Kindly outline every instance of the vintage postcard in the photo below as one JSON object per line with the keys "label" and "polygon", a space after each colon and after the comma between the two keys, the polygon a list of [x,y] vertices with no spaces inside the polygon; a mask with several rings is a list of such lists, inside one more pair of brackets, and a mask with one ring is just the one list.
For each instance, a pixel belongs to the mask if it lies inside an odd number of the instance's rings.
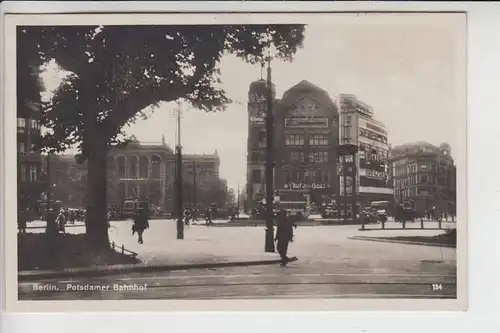
{"label": "vintage postcard", "polygon": [[5,20],[5,176],[7,189],[5,226],[7,307],[10,311],[198,310],[465,310],[467,293],[466,268],[466,17],[464,13],[321,13],[127,14],[6,15]]}

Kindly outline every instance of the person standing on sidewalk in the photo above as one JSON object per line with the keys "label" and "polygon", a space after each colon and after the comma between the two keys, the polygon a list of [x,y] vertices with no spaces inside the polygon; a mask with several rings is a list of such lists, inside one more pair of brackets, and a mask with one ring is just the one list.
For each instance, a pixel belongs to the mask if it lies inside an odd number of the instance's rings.
{"label": "person standing on sidewalk", "polygon": [[136,231],[138,235],[138,242],[139,244],[143,244],[143,234],[144,230],[149,228],[148,218],[147,214],[147,210],[141,207],[137,211],[136,215],[134,219],[134,224],[132,227],[133,235]]}
{"label": "person standing on sidewalk", "polygon": [[278,217],[278,223],[275,241],[277,241],[277,249],[279,254],[281,258],[281,266],[285,266],[288,263],[289,259],[287,256],[288,246],[290,242],[293,242],[293,229],[295,225],[291,223],[287,216],[287,211],[282,209]]}

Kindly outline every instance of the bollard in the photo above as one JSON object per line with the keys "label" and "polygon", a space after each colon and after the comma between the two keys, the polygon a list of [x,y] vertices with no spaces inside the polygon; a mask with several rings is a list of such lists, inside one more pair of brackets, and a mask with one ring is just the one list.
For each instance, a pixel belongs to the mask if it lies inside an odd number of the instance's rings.
{"label": "bollard", "polygon": [[422,218],[420,219],[421,221],[421,229],[424,229],[424,222]]}
{"label": "bollard", "polygon": [[439,227],[437,228],[442,229],[442,219],[439,219],[438,221],[438,225]]}
{"label": "bollard", "polygon": [[124,252],[124,245],[122,245],[121,249],[121,253],[123,256]]}
{"label": "bollard", "polygon": [[115,243],[113,240],[112,245],[112,249],[115,250]]}
{"label": "bollard", "polygon": [[402,224],[402,228],[405,229],[406,229],[406,219],[403,219]]}

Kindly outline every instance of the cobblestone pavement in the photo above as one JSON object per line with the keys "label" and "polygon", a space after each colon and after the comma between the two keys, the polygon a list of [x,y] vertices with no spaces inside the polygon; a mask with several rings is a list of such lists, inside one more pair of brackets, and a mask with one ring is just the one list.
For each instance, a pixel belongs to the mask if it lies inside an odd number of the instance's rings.
{"label": "cobblestone pavement", "polygon": [[[295,241],[290,245],[289,256],[296,256],[300,259],[284,268],[276,265],[266,266],[241,267],[156,273],[126,274],[96,278],[57,279],[39,282],[45,285],[52,285],[60,291],[33,291],[33,283],[20,283],[19,288],[19,299],[199,299],[222,298],[301,298],[364,297],[456,297],[456,249],[373,242],[361,242],[347,238],[356,235],[384,236],[399,235],[433,235],[443,232],[434,230],[388,231],[359,232],[356,226],[312,227],[299,227],[296,231]],[[278,257],[276,253],[264,253],[264,227],[228,228],[213,228],[201,226],[193,226],[185,230],[185,240],[176,240],[175,221],[159,220],[151,222],[151,227],[144,233],[145,244],[138,244],[130,229],[131,221],[113,222],[109,237],[118,245],[124,244],[127,249],[138,252],[141,259],[147,262],[158,264],[169,264],[194,262],[273,259]],[[108,286],[110,290],[97,292],[68,290],[67,283],[79,286],[93,285]],[[114,285],[133,288],[146,285],[146,290],[112,290]],[[67,232],[77,232],[76,227]],[[437,290],[432,290],[433,283]]]}

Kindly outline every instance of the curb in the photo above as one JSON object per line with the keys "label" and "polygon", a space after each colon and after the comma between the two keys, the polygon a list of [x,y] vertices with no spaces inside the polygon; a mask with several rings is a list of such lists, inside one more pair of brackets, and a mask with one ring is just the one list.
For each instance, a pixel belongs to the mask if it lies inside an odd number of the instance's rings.
{"label": "curb", "polygon": [[393,230],[391,231],[398,230],[398,231],[401,230],[401,231],[406,230],[410,231],[411,230],[434,230],[432,231],[440,230],[444,231],[448,229],[442,228],[383,228],[385,229],[380,228],[374,229],[376,228],[364,228],[366,229],[359,228],[358,231],[374,231]]}
{"label": "curb", "polygon": [[415,245],[426,246],[437,247],[456,248],[456,246],[455,245],[445,244],[433,243],[421,242],[411,241],[393,240],[381,238],[373,237],[355,236],[351,236],[353,237],[348,237],[348,239],[355,240],[367,241],[378,242],[391,243],[402,244]]}
{"label": "curb", "polygon": [[[194,269],[204,269],[230,267],[255,266],[264,265],[272,265],[281,263],[281,260],[262,260],[260,261],[250,261],[228,262],[197,264],[165,265],[147,265],[143,264],[131,265],[118,265],[87,268],[80,268],[66,269],[58,271],[22,271],[18,273],[18,282],[23,281],[37,281],[41,279],[46,279],[68,277],[95,277],[127,273],[147,273],[171,271]],[[290,262],[298,261],[297,257],[290,258]]]}

